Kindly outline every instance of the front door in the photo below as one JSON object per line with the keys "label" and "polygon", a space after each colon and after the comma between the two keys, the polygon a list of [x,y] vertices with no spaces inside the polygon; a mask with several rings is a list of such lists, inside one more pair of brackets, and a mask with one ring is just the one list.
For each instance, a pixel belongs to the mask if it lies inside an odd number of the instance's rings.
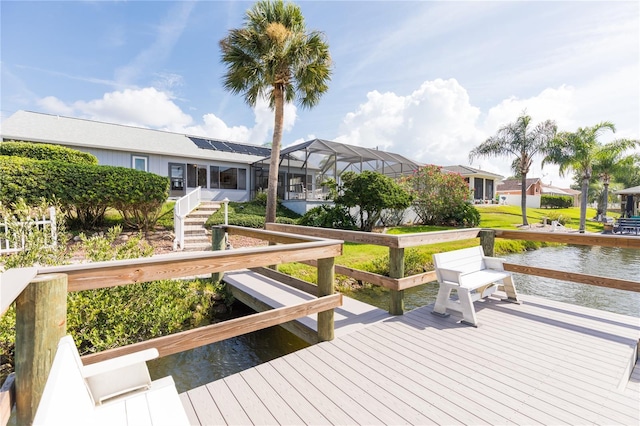
{"label": "front door", "polygon": [[169,163],[170,190],[169,197],[181,197],[186,195],[185,173],[186,165],[178,163]]}

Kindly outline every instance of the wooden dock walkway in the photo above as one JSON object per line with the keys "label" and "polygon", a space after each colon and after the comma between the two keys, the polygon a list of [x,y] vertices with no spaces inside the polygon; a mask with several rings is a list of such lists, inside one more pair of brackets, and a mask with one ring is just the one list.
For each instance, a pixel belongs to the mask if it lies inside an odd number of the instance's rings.
{"label": "wooden dock walkway", "polygon": [[613,424],[636,425],[640,424],[640,370],[635,368],[640,332],[640,319],[524,295],[524,305],[508,304],[492,298],[475,304],[480,326],[475,328],[457,324],[458,317],[441,318],[430,314],[431,305],[359,329],[328,342],[321,343],[186,392],[180,395],[192,424],[373,424]]}
{"label": "wooden dock walkway", "polygon": [[[285,284],[273,278],[267,277],[251,270],[241,270],[225,273],[224,280],[230,287],[235,298],[255,310],[260,311],[287,306],[290,306],[315,299],[316,296]],[[339,337],[391,317],[388,312],[370,305],[348,297],[343,297],[343,305],[334,310],[334,324],[335,336]],[[286,329],[310,343],[317,343],[317,314],[313,314],[282,325]]]}

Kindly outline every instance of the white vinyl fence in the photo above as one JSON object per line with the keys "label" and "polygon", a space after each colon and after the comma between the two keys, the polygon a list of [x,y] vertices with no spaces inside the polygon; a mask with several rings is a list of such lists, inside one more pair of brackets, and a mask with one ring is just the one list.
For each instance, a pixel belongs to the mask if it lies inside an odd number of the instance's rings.
{"label": "white vinyl fence", "polygon": [[45,247],[52,247],[57,245],[56,209],[53,207],[48,208],[48,219],[46,213],[40,217],[30,218],[25,221],[18,221],[11,217],[0,216],[0,254],[10,254],[24,250],[30,234],[35,230],[42,232]]}

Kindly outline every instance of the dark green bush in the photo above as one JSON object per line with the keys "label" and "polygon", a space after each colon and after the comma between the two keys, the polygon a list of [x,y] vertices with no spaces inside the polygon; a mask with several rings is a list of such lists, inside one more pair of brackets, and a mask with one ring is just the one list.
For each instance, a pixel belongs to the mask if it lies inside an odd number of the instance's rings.
{"label": "dark green bush", "polygon": [[[243,203],[237,202],[230,202],[228,206],[228,224],[231,225],[255,228],[264,228],[266,212],[266,207],[262,205],[261,200]],[[296,224],[300,215],[286,208],[278,203],[277,210],[276,222],[286,224]],[[209,227],[224,224],[224,207],[222,207],[207,219],[205,226]]]}
{"label": "dark green bush", "polygon": [[320,205],[309,210],[298,222],[299,225],[316,227],[329,228],[352,230],[357,230],[358,228],[353,217],[349,213],[348,209],[342,206],[338,206]]}
{"label": "dark green bush", "polygon": [[76,164],[87,164],[98,165],[98,160],[94,155],[69,148],[57,145],[16,141],[9,141],[5,142],[0,142],[0,155],[24,157],[38,160],[57,161]]}
{"label": "dark green bush", "polygon": [[[416,249],[408,249],[405,251],[404,262],[404,275],[405,277],[425,272],[432,269],[433,265],[431,255],[427,254]],[[365,270],[381,275],[389,276],[390,267],[389,266],[389,256],[385,255],[374,259],[366,265]]]}
{"label": "dark green bush", "polygon": [[555,195],[541,195],[541,208],[568,208],[573,206],[573,199],[571,196]]}
{"label": "dark green bush", "polygon": [[452,226],[461,227],[475,227],[479,225],[480,221],[480,212],[474,206],[467,202],[460,204],[456,205],[445,220],[449,222]]}
{"label": "dark green bush", "polygon": [[169,182],[168,178],[146,172],[120,167],[65,163],[58,161],[43,161],[17,157],[0,156],[0,199],[5,203],[12,204],[22,197],[28,204],[36,204],[43,198],[59,204],[70,220],[72,225],[84,227],[93,227],[103,223],[105,210],[110,207],[120,210],[128,225],[143,229],[147,229],[154,224],[162,205],[168,197]]}
{"label": "dark green bush", "polygon": [[192,328],[209,322],[209,311],[214,303],[214,292],[207,289],[203,282],[175,281],[164,280],[155,282],[134,284],[105,289],[83,291],[68,294],[68,332],[73,335],[81,353],[98,352],[108,349],[138,342]]}

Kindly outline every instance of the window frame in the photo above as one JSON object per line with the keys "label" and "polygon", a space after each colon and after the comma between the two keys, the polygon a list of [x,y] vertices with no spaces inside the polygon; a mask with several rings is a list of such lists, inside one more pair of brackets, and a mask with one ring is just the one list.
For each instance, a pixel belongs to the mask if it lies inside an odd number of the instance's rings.
{"label": "window frame", "polygon": [[148,156],[133,154],[131,156],[131,168],[136,170],[140,170],[136,166],[136,161],[139,160],[143,160],[144,162],[144,170],[141,170],[142,171],[149,172],[149,158]]}

